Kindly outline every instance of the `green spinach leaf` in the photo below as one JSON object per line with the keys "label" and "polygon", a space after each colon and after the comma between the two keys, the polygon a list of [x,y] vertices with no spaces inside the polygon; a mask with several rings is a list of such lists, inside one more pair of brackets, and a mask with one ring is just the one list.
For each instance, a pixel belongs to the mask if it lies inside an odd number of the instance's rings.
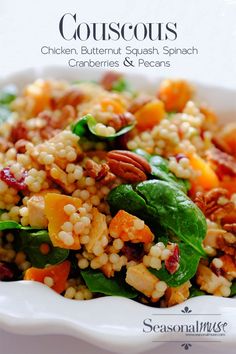
{"label": "green spinach leaf", "polygon": [[112,134],[108,136],[102,136],[97,134],[95,128],[97,122],[94,117],[90,114],[87,114],[79,120],[79,121],[72,125],[71,129],[73,133],[81,137],[85,136],[88,137],[92,135],[98,139],[103,140],[110,140],[115,139],[115,138],[125,134],[134,128],[134,124],[129,125],[124,127],[114,134]]}
{"label": "green spinach leaf", "polygon": [[166,269],[163,262],[162,267],[159,271],[149,267],[149,271],[159,278],[167,283],[171,287],[177,287],[183,284],[193,277],[196,274],[197,268],[201,257],[198,252],[197,254],[192,247],[184,243],[180,243],[179,246],[180,251],[180,255],[179,268],[174,274],[170,274]]}
{"label": "green spinach leaf", "polygon": [[138,293],[131,287],[127,284],[126,284],[124,280],[117,276],[109,279],[104,276],[102,272],[95,270],[89,269],[87,270],[83,270],[82,269],[81,274],[84,280],[90,291],[95,292],[101,293],[106,295],[115,296],[120,296],[128,298],[134,298],[138,296]]}
{"label": "green spinach leaf", "polygon": [[159,222],[164,228],[169,229],[181,240],[188,244],[197,252],[204,257],[205,253],[202,247],[202,242],[206,234],[207,228],[206,220],[200,209],[193,203],[191,199],[186,196],[181,190],[171,183],[158,180],[149,180],[138,184],[135,189],[139,195],[145,199],[147,205],[149,205],[155,212],[153,217],[158,219]]}
{"label": "green spinach leaf", "polygon": [[[56,247],[53,246],[46,230],[41,230],[36,232],[32,232],[20,231],[19,235],[21,242],[20,248],[26,253],[33,267],[44,268],[48,264],[52,265],[63,262],[67,258],[69,254],[69,250]],[[44,243],[48,244],[49,248],[49,252],[47,254],[43,254],[40,250],[40,246]]]}
{"label": "green spinach leaf", "polygon": [[121,92],[125,92],[123,91],[130,92],[132,91],[130,86],[128,82],[123,78],[122,77],[120,78],[116,81],[113,83],[112,87],[112,91]]}
{"label": "green spinach leaf", "polygon": [[24,230],[36,230],[39,228],[34,228],[30,226],[23,226],[15,221],[9,220],[5,221],[0,221],[0,231],[17,229]]}
{"label": "green spinach leaf", "polygon": [[184,179],[178,178],[170,171],[168,165],[168,161],[162,157],[157,155],[153,156],[149,154],[141,149],[138,149],[134,151],[134,152],[139,155],[146,159],[149,163],[152,169],[151,174],[154,177],[161,180],[172,183],[177,187],[184,191],[186,194],[190,187],[190,183],[189,181]]}
{"label": "green spinach leaf", "polygon": [[204,295],[206,295],[206,293],[198,288],[197,288],[193,286],[190,288],[190,298],[196,297]]}
{"label": "green spinach leaf", "polygon": [[234,282],[233,283],[231,287],[231,291],[230,296],[236,296],[236,281]]}
{"label": "green spinach leaf", "polygon": [[[150,180],[134,185],[121,185],[113,189],[109,194],[107,199],[113,213],[121,209],[125,210],[130,213],[142,218],[152,229],[160,229],[160,235],[163,233],[159,226],[165,231],[164,234],[172,234],[193,248],[198,253],[202,256],[206,256],[202,246],[202,242],[205,236],[207,227],[205,217],[197,206],[181,190],[171,183],[158,180]],[[156,234],[155,230],[153,232]]]}
{"label": "green spinach leaf", "polygon": [[1,89],[0,92],[0,105],[8,105],[15,99],[17,94],[17,90],[15,86],[13,85],[8,85]]}

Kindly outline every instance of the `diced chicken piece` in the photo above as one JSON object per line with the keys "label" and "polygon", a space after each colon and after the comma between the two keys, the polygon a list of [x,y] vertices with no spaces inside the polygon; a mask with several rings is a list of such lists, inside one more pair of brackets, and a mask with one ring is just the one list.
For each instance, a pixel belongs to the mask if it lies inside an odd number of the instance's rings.
{"label": "diced chicken piece", "polygon": [[178,287],[171,287],[166,290],[165,295],[165,302],[167,307],[170,307],[183,302],[187,299],[189,298],[189,289],[191,286],[191,284],[188,280],[187,282]]}
{"label": "diced chicken piece", "polygon": [[27,204],[29,216],[29,222],[30,226],[35,227],[43,228],[47,228],[48,223],[47,219],[45,215],[45,204],[44,197],[41,195],[34,195],[28,200]]}
{"label": "diced chicken piece", "polygon": [[137,265],[131,266],[127,269],[126,278],[126,282],[140,292],[149,297],[151,297],[157,283],[158,283],[159,279],[152,274],[148,270],[144,265],[144,264],[141,263]]}
{"label": "diced chicken piece", "polygon": [[90,253],[92,253],[95,246],[102,246],[102,242],[103,238],[107,238],[108,240],[108,230],[106,220],[106,216],[103,214],[99,212],[97,208],[92,208],[92,213],[93,217],[91,225],[91,230],[89,236],[89,241],[86,245],[86,250]]}
{"label": "diced chicken piece", "polygon": [[198,268],[196,279],[197,283],[200,287],[200,289],[212,294],[220,296],[229,296],[231,283],[227,279],[222,276],[217,276],[211,269],[206,266],[202,264],[200,264]]}
{"label": "diced chicken piece", "polygon": [[234,278],[236,278],[236,263],[235,258],[229,255],[224,255],[218,258],[223,262],[223,266],[221,268],[226,274]]}

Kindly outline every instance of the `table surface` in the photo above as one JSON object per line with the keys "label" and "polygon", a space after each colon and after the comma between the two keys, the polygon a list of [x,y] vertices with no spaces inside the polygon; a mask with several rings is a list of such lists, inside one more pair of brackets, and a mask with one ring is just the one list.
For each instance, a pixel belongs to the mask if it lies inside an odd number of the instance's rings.
{"label": "table surface", "polygon": [[[110,0],[89,0],[79,4],[79,10],[77,0],[64,1],[60,0],[56,2],[44,0],[37,2],[29,0],[11,0],[0,0],[1,4],[0,23],[0,38],[1,48],[0,65],[1,69],[0,76],[28,67],[51,64],[64,64],[64,58],[56,57],[47,58],[40,55],[40,46],[45,44],[58,46],[63,44],[55,30],[59,16],[69,11],[82,13],[83,18],[88,18],[92,22],[99,22],[98,18],[109,23],[114,16],[122,22],[153,22],[158,18],[164,21],[174,19],[178,21],[179,31],[178,46],[195,46],[199,47],[200,53],[199,57],[187,59],[179,57],[174,60],[174,66],[168,70],[164,69],[161,74],[169,77],[176,75],[209,83],[222,85],[235,88],[236,84],[235,46],[236,28],[235,16],[236,12],[235,0],[178,0],[155,0],[148,0],[144,2],[140,0],[121,0],[112,4]],[[71,337],[65,336],[28,336],[14,335],[0,330],[0,354],[109,354],[108,352]],[[203,348],[195,347],[188,351],[192,354],[204,353]],[[212,347],[212,352],[208,350],[207,354],[219,354],[223,352],[221,348]],[[161,349],[161,354],[170,353],[171,347],[166,345]],[[156,72],[144,69],[143,72],[148,75],[159,74]],[[175,353],[183,353],[183,349],[174,348]],[[157,349],[148,354],[157,354]],[[187,13],[188,17],[182,15]]]}

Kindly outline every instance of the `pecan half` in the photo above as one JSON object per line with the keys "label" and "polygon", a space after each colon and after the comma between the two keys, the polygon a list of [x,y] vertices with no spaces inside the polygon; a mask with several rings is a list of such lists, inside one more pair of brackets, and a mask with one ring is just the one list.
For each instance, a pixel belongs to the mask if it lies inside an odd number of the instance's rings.
{"label": "pecan half", "polygon": [[236,242],[235,237],[233,234],[229,233],[225,234],[224,233],[223,237],[219,237],[216,242],[217,242],[217,247],[215,248],[219,249],[226,254],[233,256],[235,256],[236,254]]}
{"label": "pecan half", "polygon": [[112,90],[114,83],[118,81],[118,80],[122,78],[122,75],[118,73],[114,72],[110,71],[112,72],[107,72],[102,78],[100,82],[100,83],[103,87],[105,89],[109,91]]}
{"label": "pecan half", "polygon": [[234,209],[234,203],[233,203],[229,201],[222,205],[218,203],[219,198],[221,197],[225,197],[228,195],[228,191],[226,189],[220,188],[215,188],[206,193],[200,192],[196,193],[196,197],[194,201],[196,205],[200,208],[206,217],[213,221],[220,220]]}
{"label": "pecan half", "polygon": [[226,174],[231,175],[235,175],[236,173],[236,159],[231,155],[216,148],[213,148],[207,151],[207,158],[211,163],[215,165],[216,169],[216,173],[221,177],[222,177]]}
{"label": "pecan half", "polygon": [[136,154],[132,152],[123,150],[115,150],[108,152],[107,157],[108,164],[112,173],[128,181],[133,183],[135,182],[139,182],[143,181],[147,179],[147,174],[151,172],[151,168],[147,161],[143,158]]}
{"label": "pecan half", "polygon": [[69,89],[60,96],[52,99],[52,105],[53,109],[60,109],[65,106],[68,105],[75,107],[84,101],[85,97],[85,94],[78,88],[74,87]]}
{"label": "pecan half", "polygon": [[234,224],[226,224],[222,227],[227,231],[230,232],[236,235],[236,223],[232,223]]}
{"label": "pecan half", "polygon": [[12,128],[10,138],[10,140],[14,143],[21,139],[23,139],[27,140],[28,138],[28,130],[24,121],[18,121]]}
{"label": "pecan half", "polygon": [[106,184],[110,183],[114,181],[116,177],[112,172],[111,174],[108,164],[104,163],[100,164],[97,163],[91,159],[88,159],[85,163],[85,167],[84,165],[85,171],[85,175],[93,178],[97,181],[99,181],[104,184]]}
{"label": "pecan half", "polygon": [[153,99],[150,96],[142,94],[143,95],[140,95],[134,99],[128,109],[128,111],[134,114],[135,113],[140,109],[146,104],[150,102]]}
{"label": "pecan half", "polygon": [[108,126],[112,126],[116,131],[118,131],[122,128],[129,125],[133,124],[135,122],[135,118],[133,114],[129,112],[126,112],[122,114],[113,114],[111,118],[108,120],[107,124]]}

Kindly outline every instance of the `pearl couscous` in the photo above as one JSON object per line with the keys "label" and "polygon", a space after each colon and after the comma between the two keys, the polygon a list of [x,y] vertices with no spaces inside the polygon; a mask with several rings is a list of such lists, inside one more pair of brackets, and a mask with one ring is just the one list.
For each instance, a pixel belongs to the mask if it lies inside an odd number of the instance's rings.
{"label": "pearl couscous", "polygon": [[100,82],[73,82],[39,79],[28,85],[19,93],[8,92],[8,86],[0,92],[0,106],[5,112],[0,128],[0,281],[31,280],[40,282],[68,299],[87,300],[104,295],[123,296],[153,306],[169,307],[182,302],[190,297],[207,294],[228,297],[236,294],[236,139],[236,125],[232,123],[223,127],[218,124],[217,117],[210,109],[194,99],[193,87],[185,80],[165,80],[153,94],[132,91],[120,74],[106,73]]}

